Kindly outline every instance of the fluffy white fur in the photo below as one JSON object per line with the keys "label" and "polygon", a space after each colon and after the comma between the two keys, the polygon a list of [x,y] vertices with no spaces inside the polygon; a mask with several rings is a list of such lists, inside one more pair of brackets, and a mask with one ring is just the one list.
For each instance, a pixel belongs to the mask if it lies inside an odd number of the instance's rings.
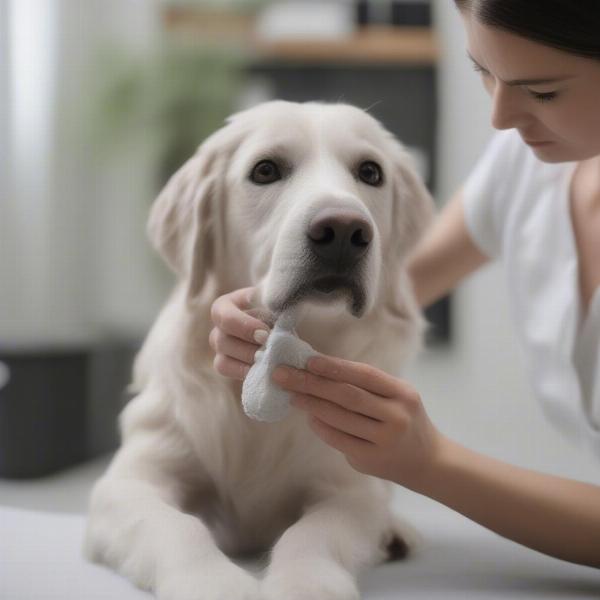
{"label": "fluffy white fur", "polygon": [[[420,344],[422,321],[407,280],[403,261],[427,224],[433,206],[402,147],[377,121],[361,110],[346,105],[298,104],[276,101],[236,114],[198,149],[197,153],[174,175],[153,206],[148,232],[156,248],[177,274],[179,282],[149,334],[135,364],[133,386],[137,394],[121,415],[122,445],[109,468],[93,489],[85,546],[88,558],[108,565],[164,600],[348,600],[360,598],[355,578],[360,568],[384,559],[391,539],[404,535],[390,509],[391,484],[354,471],[341,454],[322,443],[307,426],[304,414],[294,411],[281,423],[263,423],[249,419],[240,407],[240,383],[221,377],[213,367],[213,354],[208,344],[211,302],[221,293],[251,285],[258,286],[257,305],[276,309],[292,283],[302,274],[306,226],[318,209],[331,206],[358,211],[373,225],[374,234],[361,280],[366,296],[362,318],[350,315],[343,298],[329,306],[311,303],[298,326],[298,334],[319,352],[369,363],[394,374]],[[285,163],[286,177],[270,185],[255,185],[248,176],[256,162],[268,157]],[[270,549],[270,562],[261,581],[230,561],[229,556]],[[380,188],[367,185],[356,177],[356,164],[371,159],[382,165],[386,180]]]}

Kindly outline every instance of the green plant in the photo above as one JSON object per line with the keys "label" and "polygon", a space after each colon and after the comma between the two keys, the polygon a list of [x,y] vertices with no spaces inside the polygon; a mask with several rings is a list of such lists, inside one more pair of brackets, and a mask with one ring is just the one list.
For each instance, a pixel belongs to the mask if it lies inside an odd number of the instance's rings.
{"label": "green plant", "polygon": [[117,145],[150,145],[155,153],[161,184],[193,153],[200,142],[221,125],[233,109],[243,78],[244,59],[240,52],[232,48],[210,47],[177,44],[161,46],[153,55],[134,60],[125,52],[113,49],[103,54],[97,72],[102,73],[95,96],[93,115],[93,137],[102,149],[109,151]]}

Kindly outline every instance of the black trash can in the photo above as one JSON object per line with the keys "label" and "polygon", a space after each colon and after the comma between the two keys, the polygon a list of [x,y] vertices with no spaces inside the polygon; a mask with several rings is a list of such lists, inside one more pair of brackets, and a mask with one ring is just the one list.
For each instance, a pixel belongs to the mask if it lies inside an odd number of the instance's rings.
{"label": "black trash can", "polygon": [[114,449],[118,445],[117,417],[123,405],[136,344],[111,344],[90,348],[49,348],[30,350],[0,349],[0,478],[33,478],[43,476],[84,461]]}

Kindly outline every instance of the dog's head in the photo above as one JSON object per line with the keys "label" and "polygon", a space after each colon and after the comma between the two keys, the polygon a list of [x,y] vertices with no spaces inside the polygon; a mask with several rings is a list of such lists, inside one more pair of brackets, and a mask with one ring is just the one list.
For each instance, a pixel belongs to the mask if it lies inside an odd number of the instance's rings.
{"label": "dog's head", "polygon": [[173,176],[152,208],[148,231],[156,248],[186,284],[190,301],[196,298],[209,280],[214,281],[214,294],[250,285],[259,286],[263,303],[276,313],[306,300],[323,304],[342,300],[353,315],[360,316],[375,308],[382,292],[384,278],[394,278],[404,258],[417,241],[433,213],[431,198],[412,168],[410,158],[398,141],[367,113],[352,106],[272,101],[232,116],[227,124],[204,142],[193,157]]}

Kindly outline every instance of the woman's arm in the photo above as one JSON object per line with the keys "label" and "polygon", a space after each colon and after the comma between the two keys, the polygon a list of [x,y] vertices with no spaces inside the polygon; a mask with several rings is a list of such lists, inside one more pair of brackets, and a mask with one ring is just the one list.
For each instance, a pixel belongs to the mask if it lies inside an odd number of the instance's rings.
{"label": "woman's arm", "polygon": [[[574,562],[600,567],[600,487],[531,471],[507,464],[469,450],[441,436],[440,449],[429,475],[420,481],[416,490],[444,504],[505,537],[541,552]],[[449,202],[411,257],[409,267],[417,297],[421,305],[426,306],[456,286],[459,281],[488,260],[475,245],[466,227],[463,204],[463,195],[461,189]]]}
{"label": "woman's arm", "polygon": [[478,248],[473,241],[466,227],[463,203],[463,193],[461,188],[449,201],[415,249],[408,261],[408,267],[416,296],[421,306],[427,306],[454,288],[459,281],[489,260]]}
{"label": "woman's arm", "polygon": [[426,478],[421,481],[418,491],[440,502],[502,536],[540,552],[571,562],[600,568],[600,487],[593,485],[537,472],[507,464],[470,450],[448,439],[442,441],[438,459]]}
{"label": "woman's arm", "polygon": [[322,356],[309,361],[307,371],[278,366],[273,378],[283,387],[294,393],[293,405],[310,414],[310,425],[321,439],[344,454],[350,465],[358,471],[389,480],[430,497],[505,537],[543,553],[572,562],[600,568],[600,487],[512,466],[469,450],[443,436],[430,421],[417,391],[406,382],[368,365]]}

